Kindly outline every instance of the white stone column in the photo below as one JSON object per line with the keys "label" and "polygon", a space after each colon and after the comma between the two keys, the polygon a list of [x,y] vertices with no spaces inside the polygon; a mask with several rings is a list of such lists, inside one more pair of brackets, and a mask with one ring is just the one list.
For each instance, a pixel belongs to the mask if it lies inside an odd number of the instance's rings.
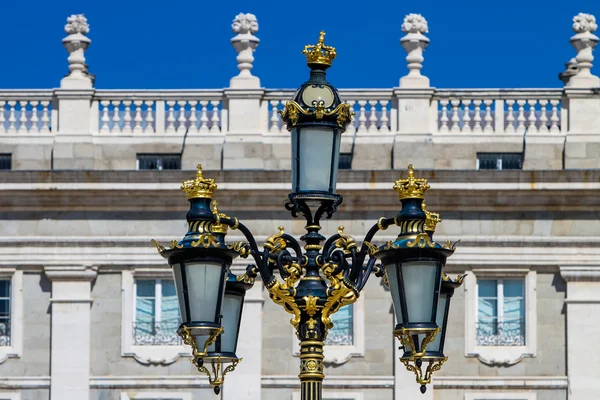
{"label": "white stone column", "polygon": [[569,400],[596,400],[600,391],[600,343],[597,339],[600,335],[600,265],[580,267],[576,266],[568,266],[560,268],[561,275],[567,283],[566,311],[567,325],[567,356],[568,396]]}
{"label": "white stone column", "polygon": [[252,289],[246,293],[236,354],[243,359],[237,366],[235,371],[228,375],[223,386],[223,400],[256,400],[261,398],[262,356],[262,310],[264,299],[262,294],[263,288],[262,282],[257,281]]}
{"label": "white stone column", "polygon": [[91,327],[90,310],[92,301],[91,296],[91,282],[97,275],[97,268],[84,266],[44,267],[45,273],[52,283],[51,310],[52,337],[51,344],[51,381],[50,396],[51,400],[90,400],[89,380],[90,374],[90,337]]}

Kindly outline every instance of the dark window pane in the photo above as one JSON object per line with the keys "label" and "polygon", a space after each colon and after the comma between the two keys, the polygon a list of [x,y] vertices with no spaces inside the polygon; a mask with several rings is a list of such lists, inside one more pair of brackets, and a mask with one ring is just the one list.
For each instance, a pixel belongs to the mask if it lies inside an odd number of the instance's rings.
{"label": "dark window pane", "polygon": [[477,157],[479,164],[479,170],[499,170],[522,169],[523,155],[522,153],[477,153]]}
{"label": "dark window pane", "polygon": [[0,280],[0,298],[6,298],[10,297],[10,285],[11,281],[9,280]]}
{"label": "dark window pane", "polygon": [[181,169],[181,155],[177,154],[137,154],[138,168],[140,170],[174,170]]}
{"label": "dark window pane", "polygon": [[351,167],[353,155],[352,153],[340,153],[339,160],[338,168],[341,169],[351,169]]}
{"label": "dark window pane", "polygon": [[11,170],[12,168],[12,155],[10,154],[0,154],[0,170]]}

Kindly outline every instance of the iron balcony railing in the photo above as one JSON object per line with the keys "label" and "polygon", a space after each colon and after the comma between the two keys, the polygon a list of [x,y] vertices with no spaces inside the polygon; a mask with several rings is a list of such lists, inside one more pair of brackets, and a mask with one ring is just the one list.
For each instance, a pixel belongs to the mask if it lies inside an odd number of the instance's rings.
{"label": "iron balcony railing", "polygon": [[0,347],[6,347],[11,345],[11,336],[10,319],[0,319]]}
{"label": "iron balcony railing", "polygon": [[133,344],[143,346],[170,345],[181,345],[182,343],[181,338],[176,334],[179,324],[179,320],[169,321],[163,321],[159,322],[155,321],[139,321],[139,320],[133,323]]}
{"label": "iron balcony railing", "polygon": [[477,344],[480,346],[525,346],[525,322],[522,318],[514,320],[501,322],[497,321],[479,321],[477,325]]}

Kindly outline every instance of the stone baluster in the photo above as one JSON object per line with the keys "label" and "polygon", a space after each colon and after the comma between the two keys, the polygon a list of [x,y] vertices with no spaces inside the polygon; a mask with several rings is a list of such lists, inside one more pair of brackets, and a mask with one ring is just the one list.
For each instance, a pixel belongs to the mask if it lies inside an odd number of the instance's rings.
{"label": "stone baluster", "polygon": [[230,84],[230,88],[260,88],[260,83],[259,78],[251,74],[254,59],[253,54],[260,41],[254,34],[258,32],[258,24],[256,16],[252,14],[239,13],[235,18],[232,25],[232,31],[238,34],[230,41],[238,54],[237,58],[239,74],[231,79]]}
{"label": "stone baluster", "polygon": [[543,133],[547,133],[549,130],[547,124],[548,120],[547,111],[548,100],[546,99],[540,99],[539,103],[541,107],[541,111],[539,121],[540,121],[538,131]]}
{"label": "stone baluster", "polygon": [[455,133],[460,132],[460,118],[459,114],[460,100],[458,99],[453,99],[450,101],[452,109],[451,126],[451,132]]}
{"label": "stone baluster", "polygon": [[492,124],[493,120],[491,106],[493,104],[493,100],[489,99],[485,99],[487,100],[484,100],[485,109],[485,113],[484,122],[485,120],[484,132],[489,133],[494,131],[493,125]]}
{"label": "stone baluster", "polygon": [[514,110],[513,108],[516,100],[512,100],[508,99],[507,101],[506,99],[507,109],[507,118],[505,132],[509,133],[513,133],[517,130],[515,130],[514,122],[515,124]]}
{"label": "stone baluster", "polygon": [[15,113],[15,109],[17,102],[15,101],[8,101],[9,109],[9,116],[8,120],[9,122],[8,133],[17,133],[16,124],[17,119],[16,118]]}
{"label": "stone baluster", "polygon": [[277,133],[281,132],[281,130],[279,126],[279,122],[278,107],[280,103],[280,100],[271,100],[270,102],[271,108],[271,112],[270,125],[269,132],[273,133]]}
{"label": "stone baluster", "polygon": [[463,111],[463,121],[462,132],[469,133],[472,131],[471,124],[470,108],[471,100],[469,99],[464,99],[463,101],[462,99]]}
{"label": "stone baluster", "polygon": [[595,87],[600,86],[600,78],[591,74],[592,62],[594,60],[593,51],[600,39],[592,33],[598,28],[595,17],[590,14],[581,13],[573,18],[572,30],[577,34],[571,37],[570,42],[577,51],[577,55],[575,59],[577,63],[576,73],[568,78],[567,86],[572,87]]}
{"label": "stone baluster", "polygon": [[381,106],[380,131],[381,132],[390,132],[390,127],[389,122],[388,111],[387,107],[389,102],[388,100],[381,100],[380,102]]}
{"label": "stone baluster", "polygon": [[439,131],[442,132],[447,132],[449,131],[448,122],[449,120],[447,112],[447,107],[449,103],[449,99],[441,99],[440,101],[441,111],[440,124]]}
{"label": "stone baluster", "polygon": [[198,101],[196,100],[192,100],[187,103],[190,105],[190,114],[188,119],[189,123],[188,130],[188,134],[195,134],[199,132],[197,122],[198,121],[197,114],[197,109]]}
{"label": "stone baluster", "polygon": [[135,105],[135,110],[134,119],[133,117],[134,124],[133,133],[141,133],[143,132],[142,125],[143,120],[142,115],[142,109],[143,101],[139,100],[135,100],[137,101],[133,101],[134,107]]}
{"label": "stone baluster", "polygon": [[360,100],[358,102],[360,108],[358,120],[359,121],[359,125],[357,131],[360,132],[365,132],[367,131],[366,124],[367,119],[366,116],[366,109],[365,109],[367,102],[368,101]]}
{"label": "stone baluster", "polygon": [[537,100],[528,100],[529,107],[528,126],[527,125],[529,134],[530,133],[534,133],[538,131],[537,126],[537,122],[536,109]]}
{"label": "stone baluster", "polygon": [[30,121],[31,123],[30,130],[28,131],[32,132],[39,133],[40,129],[39,124],[39,119],[38,115],[39,111],[38,109],[39,101],[32,101],[30,102],[32,109],[31,117]]}
{"label": "stone baluster", "polygon": [[128,100],[125,100],[122,102],[124,106],[124,111],[123,124],[122,133],[131,133],[132,131],[131,126],[132,118],[131,113],[131,109],[132,101]]}
{"label": "stone baluster", "polygon": [[526,119],[524,113],[525,115],[524,105],[525,107],[526,101],[524,100],[517,100],[518,108],[518,113],[517,120],[518,124],[517,128],[517,132],[521,133],[525,131],[525,123]]}
{"label": "stone baluster", "polygon": [[93,86],[93,78],[88,72],[84,53],[88,48],[92,41],[86,35],[89,31],[89,26],[87,20],[82,13],[77,15],[72,15],[67,18],[67,23],[65,26],[65,32],[69,35],[62,40],[63,45],[69,53],[68,61],[70,73],[61,80],[61,88],[76,89],[91,89]]}
{"label": "stone baluster", "polygon": [[146,117],[145,119],[146,123],[143,132],[146,133],[155,133],[155,130],[153,126],[154,120],[153,113],[153,109],[154,101],[150,100],[148,100],[144,102],[146,106]]}
{"label": "stone baluster", "polygon": [[176,103],[175,101],[168,100],[166,103],[168,107],[167,125],[166,129],[166,133],[169,134],[173,134],[176,132],[175,127],[175,112],[174,107]]}
{"label": "stone baluster", "polygon": [[113,107],[113,125],[111,131],[111,133],[116,133],[121,132],[120,121],[120,110],[119,110],[121,102],[120,100],[113,100],[111,103]]}
{"label": "stone baluster", "polygon": [[26,101],[19,101],[20,108],[19,123],[18,133],[27,133],[27,106],[28,102]]}
{"label": "stone baluster", "polygon": [[200,132],[204,133],[208,133],[209,131],[208,122],[209,120],[207,114],[207,107],[209,102],[207,101],[200,101],[201,109],[201,114],[200,121],[201,123],[200,128]]}
{"label": "stone baluster", "polygon": [[219,109],[220,101],[218,100],[211,100],[210,102],[212,107],[211,112],[212,112],[211,119],[210,118],[211,122],[210,132],[213,133],[220,132],[221,128],[220,127],[220,122]]}
{"label": "stone baluster", "polygon": [[482,119],[481,114],[481,108],[482,100],[476,99],[473,102],[475,110],[474,116],[473,119],[474,123],[473,128],[473,132],[478,133],[482,132],[482,128],[481,123]]}
{"label": "stone baluster", "polygon": [[102,112],[100,129],[100,133],[108,133],[110,132],[109,125],[110,120],[109,115],[109,109],[110,101],[104,100],[103,99],[100,103],[102,107]]}
{"label": "stone baluster", "polygon": [[[41,124],[40,133],[49,133],[50,131],[50,124],[49,111],[50,101],[42,101],[41,104],[43,109],[42,112]],[[3,107],[2,107],[0,112],[3,114]]]}
{"label": "stone baluster", "polygon": [[176,133],[181,134],[185,134],[186,130],[186,123],[185,108],[187,103],[188,102],[184,100],[182,101],[177,101],[177,105],[179,106],[178,112]]}
{"label": "stone baluster", "polygon": [[559,100],[550,100],[551,107],[552,107],[550,120],[551,122],[550,132],[559,132],[560,130],[558,125],[559,121],[558,112],[558,108]]}
{"label": "stone baluster", "polygon": [[5,118],[5,114],[6,108],[5,110],[6,105],[6,101],[2,100],[0,102],[0,133],[6,133],[7,131],[6,127],[5,126],[6,119]]}
{"label": "stone baluster", "polygon": [[377,123],[378,119],[377,114],[377,107],[378,101],[374,100],[370,100],[369,102],[370,108],[369,121],[368,132],[373,133],[377,132]]}
{"label": "stone baluster", "polygon": [[429,79],[421,74],[422,64],[424,60],[423,52],[428,45],[430,41],[424,34],[428,32],[428,25],[426,19],[419,14],[409,14],[404,19],[401,30],[407,34],[399,40],[407,55],[406,60],[408,64],[409,73],[400,79],[400,88],[421,88],[430,86]]}

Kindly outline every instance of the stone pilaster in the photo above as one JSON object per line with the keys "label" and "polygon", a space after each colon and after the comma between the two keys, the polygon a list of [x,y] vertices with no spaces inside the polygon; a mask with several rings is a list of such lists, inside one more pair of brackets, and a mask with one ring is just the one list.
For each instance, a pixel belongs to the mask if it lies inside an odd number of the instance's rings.
{"label": "stone pilaster", "polygon": [[227,376],[223,390],[223,400],[253,400],[261,398],[262,354],[262,310],[264,299],[262,294],[263,288],[262,282],[257,281],[253,287],[246,294],[243,309],[242,319],[236,354],[243,359],[234,372]]}
{"label": "stone pilaster", "polygon": [[600,389],[600,343],[596,339],[600,334],[600,288],[600,265],[597,266],[568,266],[560,268],[561,275],[567,283],[566,313],[567,333],[567,367],[569,400],[597,400]]}
{"label": "stone pilaster", "polygon": [[85,266],[53,266],[44,268],[44,272],[52,283],[51,310],[51,324],[52,328],[51,337],[51,381],[50,396],[51,400],[86,400],[90,399],[89,379],[90,375],[90,339],[91,327],[90,310],[92,301],[91,294],[91,281],[97,277],[97,268]]}

